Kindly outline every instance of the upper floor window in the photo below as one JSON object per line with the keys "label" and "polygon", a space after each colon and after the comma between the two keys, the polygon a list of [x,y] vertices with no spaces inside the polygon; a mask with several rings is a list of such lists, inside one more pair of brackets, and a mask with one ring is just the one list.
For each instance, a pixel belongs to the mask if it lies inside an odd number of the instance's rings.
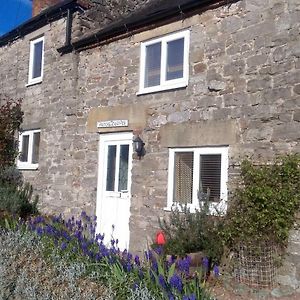
{"label": "upper floor window", "polygon": [[40,37],[30,42],[30,48],[29,69],[29,73],[28,84],[32,84],[37,83],[42,81],[43,73],[44,50],[44,37]]}
{"label": "upper floor window", "polygon": [[175,204],[186,204],[192,209],[199,207],[199,201],[204,200],[203,193],[209,196],[209,201],[212,211],[214,207],[219,207],[220,210],[226,210],[227,195],[228,147],[204,147],[202,148],[186,148],[170,149],[169,164],[168,203],[169,208]]}
{"label": "upper floor window", "polygon": [[177,88],[187,86],[188,82],[189,64],[189,39],[190,33],[188,29],[184,31],[175,33],[148,41],[141,44],[141,55],[140,78],[140,88],[139,93],[147,93]]}
{"label": "upper floor window", "polygon": [[28,130],[24,131],[19,134],[19,153],[20,151],[18,162],[18,168],[21,169],[37,169],[38,167],[39,155],[40,133],[40,129],[35,129],[37,130]]}

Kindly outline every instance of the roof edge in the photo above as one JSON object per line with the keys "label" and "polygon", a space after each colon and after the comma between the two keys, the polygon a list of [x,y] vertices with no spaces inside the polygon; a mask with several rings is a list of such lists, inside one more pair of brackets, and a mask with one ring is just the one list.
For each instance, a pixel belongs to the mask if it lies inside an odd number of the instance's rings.
{"label": "roof edge", "polygon": [[1,47],[19,38],[24,36],[29,33],[33,32],[35,30],[44,26],[50,22],[54,21],[64,16],[64,15],[68,9],[77,9],[82,8],[82,9],[86,8],[80,0],[65,0],[61,2],[44,10],[40,13],[7,33],[1,36],[0,37],[0,47]]}
{"label": "roof edge", "polygon": [[108,40],[115,39],[118,37],[122,37],[127,34],[128,35],[133,32],[138,30],[142,31],[145,27],[153,25],[159,22],[163,22],[166,18],[171,21],[164,23],[169,23],[173,21],[177,18],[181,18],[185,14],[191,14],[192,11],[200,9],[208,9],[212,7],[218,7],[226,4],[230,4],[241,0],[190,0],[185,4],[180,6],[176,5],[166,11],[165,10],[161,11],[160,10],[152,12],[151,15],[144,16],[142,15],[132,18],[132,15],[125,18],[120,21],[117,21],[105,27],[96,33],[89,35],[74,42],[68,47],[64,46],[57,49],[58,53],[65,54],[71,52],[74,50],[80,51],[93,45],[103,43]]}

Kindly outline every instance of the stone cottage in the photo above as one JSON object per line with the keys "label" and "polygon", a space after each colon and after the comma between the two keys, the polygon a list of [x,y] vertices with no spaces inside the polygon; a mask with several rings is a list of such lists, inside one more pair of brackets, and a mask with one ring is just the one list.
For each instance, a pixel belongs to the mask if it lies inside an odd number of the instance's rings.
{"label": "stone cottage", "polygon": [[[40,8],[34,0],[34,15],[31,19],[0,38],[0,91],[14,98],[23,98],[24,121],[20,135],[20,154],[18,165],[27,180],[31,182],[40,196],[41,209],[48,213],[78,214],[82,210],[98,216],[99,230],[110,236],[114,225],[113,235],[119,238],[121,246],[136,251],[144,249],[156,230],[158,217],[164,215],[175,202],[189,203],[191,209],[197,208],[199,191],[209,188],[212,202],[225,211],[241,159],[248,155],[259,161],[271,159],[281,153],[300,152],[300,4],[298,0],[239,0],[135,0],[109,1],[95,0],[85,1],[73,0],[55,1],[42,1]],[[299,237],[295,232],[293,254],[299,258],[300,251]],[[295,277],[295,288],[300,279]]]}

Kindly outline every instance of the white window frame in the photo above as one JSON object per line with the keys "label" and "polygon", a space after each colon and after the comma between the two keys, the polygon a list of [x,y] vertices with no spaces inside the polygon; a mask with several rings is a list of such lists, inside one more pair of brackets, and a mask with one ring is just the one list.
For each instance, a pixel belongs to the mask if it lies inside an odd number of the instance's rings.
{"label": "white window frame", "polygon": [[[160,91],[178,88],[185,87],[188,85],[189,73],[189,56],[190,34],[190,30],[183,30],[185,31],[178,32],[144,42],[141,43],[140,64],[140,81],[139,92],[136,94],[145,94]],[[171,80],[166,80],[167,49],[167,43],[171,41],[180,39],[184,37],[184,43],[183,66],[183,77]],[[159,43],[161,41],[161,60],[160,81],[160,85],[149,87],[145,87],[145,75],[146,53],[146,47],[153,44]]]}
{"label": "white window frame", "polygon": [[[44,59],[44,36],[43,36],[36,39],[30,41],[30,48],[29,65],[29,69],[28,82],[27,86],[30,85],[42,82],[43,78]],[[42,41],[43,43],[42,52],[41,71],[41,76],[33,78],[33,66],[34,56],[35,44],[36,44]]]}
{"label": "white window frame", "polygon": [[199,178],[200,174],[199,170],[200,160],[200,155],[211,154],[221,154],[221,174],[220,197],[220,202],[209,202],[209,210],[211,214],[222,214],[226,213],[227,207],[227,196],[228,167],[228,147],[199,147],[197,148],[173,148],[169,149],[168,190],[167,207],[164,209],[170,212],[171,208],[178,207],[180,210],[180,204],[173,201],[174,187],[174,169],[175,153],[182,152],[194,152],[193,184],[192,203],[187,205],[192,213],[195,209],[199,209],[198,192]]}
{"label": "white window frame", "polygon": [[18,159],[17,164],[18,168],[24,170],[34,170],[38,169],[38,163],[32,163],[33,143],[33,137],[34,133],[41,132],[41,130],[40,129],[37,129],[33,130],[24,130],[24,131],[19,133],[19,151],[21,155],[23,141],[23,137],[24,135],[28,135],[29,136],[28,155],[28,160],[27,162],[23,162]]}

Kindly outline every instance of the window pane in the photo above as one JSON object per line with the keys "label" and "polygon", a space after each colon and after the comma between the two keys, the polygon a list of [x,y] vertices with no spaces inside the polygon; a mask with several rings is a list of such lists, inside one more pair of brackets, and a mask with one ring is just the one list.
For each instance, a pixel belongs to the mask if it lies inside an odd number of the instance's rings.
{"label": "window pane", "polygon": [[32,77],[35,78],[39,77],[41,76],[42,62],[42,61],[43,41],[41,41],[35,44],[34,45],[33,63]]}
{"label": "window pane", "polygon": [[200,158],[200,192],[202,186],[202,191],[206,193],[209,192],[210,196],[208,200],[216,202],[220,201],[220,194],[221,172],[221,154],[214,154],[210,155],[201,155]]}
{"label": "window pane", "polygon": [[177,40],[168,42],[167,45],[167,70],[166,79],[169,80],[175,79],[184,77],[183,76],[183,68],[184,48],[184,38],[182,38]]}
{"label": "window pane", "polygon": [[114,191],[115,175],[116,156],[116,145],[109,145],[108,148],[107,166],[106,185],[106,191]]}
{"label": "window pane", "polygon": [[22,162],[27,162],[28,160],[28,156],[29,140],[29,135],[23,135],[22,138],[22,147],[20,156],[19,160]]}
{"label": "window pane", "polygon": [[193,178],[193,163],[194,161],[193,152],[179,152],[175,154],[174,187],[174,201],[181,203],[192,203]]}
{"label": "window pane", "polygon": [[32,163],[34,164],[38,163],[39,159],[39,152],[40,136],[40,132],[37,132],[33,134],[33,141],[32,158]]}
{"label": "window pane", "polygon": [[145,81],[144,86],[147,87],[155,86],[160,85],[160,81],[161,61],[161,42],[158,43],[154,44],[153,44],[146,47],[146,53],[145,74]]}
{"label": "window pane", "polygon": [[129,145],[121,145],[120,148],[120,157],[119,174],[118,191],[127,190],[128,190],[128,169],[129,151]]}

